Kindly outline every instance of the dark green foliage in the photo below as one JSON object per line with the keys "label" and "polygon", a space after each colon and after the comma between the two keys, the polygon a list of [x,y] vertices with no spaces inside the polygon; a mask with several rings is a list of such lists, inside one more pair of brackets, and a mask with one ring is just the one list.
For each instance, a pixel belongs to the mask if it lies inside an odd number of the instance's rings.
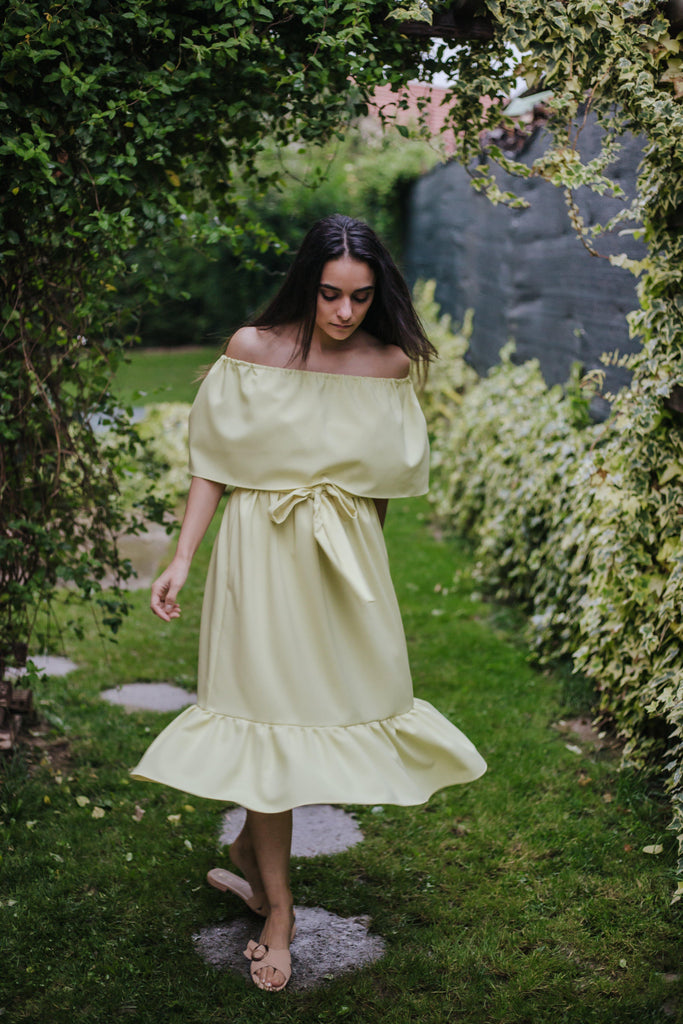
{"label": "dark green foliage", "polygon": [[[615,398],[612,417],[602,429],[580,428],[575,401],[547,390],[533,367],[502,366],[464,406],[451,406],[450,454],[440,451],[441,484],[454,501],[451,516],[481,541],[482,578],[501,596],[514,596],[533,611],[534,641],[545,657],[567,656],[594,681],[598,711],[628,739],[627,758],[638,765],[649,763],[666,772],[674,810],[673,822],[683,855],[683,691],[681,609],[683,601],[683,428],[675,393],[683,384],[683,237],[679,222],[683,198],[683,39],[670,24],[668,6],[654,0],[554,0],[540,5],[528,0],[486,0],[501,29],[497,45],[514,44],[520,62],[483,63],[469,73],[453,59],[463,72],[453,84],[459,126],[463,111],[470,120],[457,138],[460,159],[473,166],[478,187],[488,189],[494,201],[516,201],[499,193],[481,156],[479,96],[497,94],[520,73],[532,89],[551,91],[547,150],[531,167],[506,159],[495,146],[488,153],[516,174],[542,176],[565,190],[570,218],[588,251],[597,256],[601,226],[583,223],[573,193],[585,188],[627,199],[609,174],[624,129],[645,139],[637,193],[609,226],[633,223],[648,243],[647,257],[635,262],[620,254],[609,258],[639,276],[640,309],[629,314],[630,331],[643,341],[642,350],[628,360],[634,381]],[[606,133],[602,151],[596,159],[583,161],[581,131],[586,110],[594,110]],[[493,104],[485,115],[487,129],[506,123],[503,107]],[[618,362],[618,352],[605,357]]]}
{"label": "dark green foliage", "polygon": [[142,250],[133,257],[139,268],[129,284],[142,302],[148,297],[144,283],[152,276],[166,287],[156,306],[142,308],[137,330],[144,346],[186,345],[196,343],[223,344],[233,331],[263,307],[280,284],[296,250],[313,221],[339,211],[371,223],[399,263],[403,246],[409,184],[439,160],[438,146],[420,140],[417,125],[411,131],[412,139],[403,139],[392,126],[382,130],[377,117],[358,120],[344,140],[335,139],[322,146],[296,142],[287,147],[269,147],[259,158],[259,169],[277,168],[282,179],[266,186],[255,180],[239,182],[242,217],[247,221],[257,220],[278,243],[249,257],[234,254],[228,242],[220,243],[203,254],[186,242],[162,250]]}
{"label": "dark green foliage", "polygon": [[[45,5],[15,1],[4,5],[0,33],[0,345],[0,419],[2,427],[0,542],[0,662],[23,661],[37,599],[48,599],[60,577],[89,598],[98,595],[105,573],[124,579],[129,570],[118,558],[114,537],[121,529],[137,529],[117,503],[117,459],[110,451],[104,457],[93,424],[113,417],[124,457],[136,440],[113,407],[108,385],[125,341],[120,322],[130,322],[129,301],[138,298],[119,289],[134,270],[129,257],[145,238],[148,250],[162,251],[180,237],[197,249],[223,241],[234,258],[246,259],[268,248],[271,232],[241,210],[238,183],[255,175],[271,183],[281,175],[277,167],[258,171],[257,157],[265,145],[283,146],[293,138],[321,142],[365,110],[368,93],[388,72],[397,83],[415,73],[412,46],[385,26],[383,3],[255,3],[196,0],[162,5],[140,0],[116,4],[101,0]],[[145,295],[165,290],[164,276],[148,263],[137,283]],[[120,593],[114,591],[102,599],[105,621],[116,628],[123,609]],[[371,29],[368,15],[382,13]]]}

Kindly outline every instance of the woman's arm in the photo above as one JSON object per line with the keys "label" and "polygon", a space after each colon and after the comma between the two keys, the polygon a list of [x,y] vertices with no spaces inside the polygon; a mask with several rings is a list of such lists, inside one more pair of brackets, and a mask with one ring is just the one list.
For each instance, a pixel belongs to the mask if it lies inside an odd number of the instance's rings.
{"label": "woman's arm", "polygon": [[182,611],[176,601],[178,593],[185,582],[194,555],[211,521],[225,489],[225,485],[194,476],[190,488],[185,512],[175,555],[172,561],[152,586],[151,609],[157,616],[166,621],[177,618]]}

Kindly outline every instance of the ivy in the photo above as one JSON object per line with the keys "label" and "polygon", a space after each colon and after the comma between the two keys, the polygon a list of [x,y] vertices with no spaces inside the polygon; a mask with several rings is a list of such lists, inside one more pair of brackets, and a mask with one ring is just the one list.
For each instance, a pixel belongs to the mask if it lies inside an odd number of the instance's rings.
{"label": "ivy", "polygon": [[[123,327],[132,321],[129,299],[162,291],[165,275],[149,272],[152,262],[133,265],[142,240],[158,254],[179,241],[197,250],[222,243],[236,259],[273,244],[273,233],[239,203],[239,182],[253,179],[271,185],[282,176],[277,166],[264,169],[260,155],[296,140],[318,144],[342,132],[349,121],[364,113],[375,85],[387,77],[398,85],[419,73],[416,46],[385,26],[388,4],[335,0],[325,3],[192,0],[182,4],[153,4],[146,0],[76,0],[68,4],[11,1],[3,6],[0,34],[0,427],[0,667],[25,660],[39,602],[48,600],[63,582],[101,608],[105,624],[116,630],[126,607],[123,591],[103,589],[106,578],[123,583],[132,568],[119,557],[115,540],[122,531],[142,529],[146,516],[159,518],[163,511],[151,477],[137,497],[134,513],[122,498],[120,482],[140,441],[124,410],[116,409],[109,382],[129,340]],[[137,292],[127,284],[136,273]]]}
{"label": "ivy", "polygon": [[[666,413],[661,420],[638,422],[619,412],[603,425],[591,422],[588,405],[599,381],[582,379],[577,366],[568,387],[547,388],[536,360],[515,366],[510,345],[502,351],[501,363],[484,379],[474,382],[463,358],[467,338],[459,332],[445,347],[449,357],[448,376],[436,375],[429,380],[425,406],[433,435],[432,501],[442,521],[475,541],[478,556],[476,575],[483,588],[498,600],[516,602],[528,612],[530,645],[541,665],[567,660],[595,683],[597,720],[623,737],[625,762],[663,773],[671,792],[674,814],[672,828],[681,836],[683,689],[683,631],[680,611],[683,600],[683,438]],[[462,386],[453,390],[447,378],[458,380]]]}
{"label": "ivy", "polygon": [[[599,427],[588,422],[577,377],[566,390],[546,388],[537,364],[515,366],[506,350],[500,366],[457,401],[431,396],[442,412],[435,424],[436,504],[455,527],[472,535],[478,544],[481,582],[499,597],[520,601],[530,613],[531,640],[542,662],[566,656],[596,684],[596,714],[624,737],[626,760],[663,771],[670,789],[683,870],[683,546],[683,426],[672,397],[683,383],[683,86],[680,37],[673,38],[665,4],[651,0],[553,0],[540,6],[527,0],[485,0],[499,30],[472,68],[466,46],[450,59],[457,76],[451,89],[459,159],[472,170],[475,186],[503,200],[490,163],[497,158],[512,173],[542,177],[565,190],[569,215],[588,252],[599,253],[599,232],[634,220],[648,247],[645,258],[635,262],[618,253],[610,259],[637,275],[640,307],[628,316],[631,333],[642,340],[642,349],[629,359],[633,383],[614,398],[611,419]],[[530,166],[506,160],[493,148],[482,161],[482,132],[506,124],[504,99],[520,74],[532,89],[552,91],[547,151]],[[608,171],[626,129],[645,140],[636,192],[629,205]],[[624,210],[608,225],[586,228],[575,195],[585,188],[623,198]],[[594,112],[604,129],[603,151],[596,159],[583,160],[580,135],[587,112]],[[478,99],[485,93],[492,101],[483,109]]]}

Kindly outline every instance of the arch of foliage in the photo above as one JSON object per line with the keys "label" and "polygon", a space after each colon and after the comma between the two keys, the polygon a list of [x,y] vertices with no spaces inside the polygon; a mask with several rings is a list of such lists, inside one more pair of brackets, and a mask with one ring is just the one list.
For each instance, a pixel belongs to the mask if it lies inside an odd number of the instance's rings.
{"label": "arch of foliage", "polygon": [[[541,176],[565,190],[569,214],[585,246],[597,254],[601,226],[588,229],[580,217],[574,192],[582,187],[624,198],[623,212],[606,229],[635,222],[647,245],[647,256],[637,263],[619,255],[611,258],[637,275],[640,307],[629,315],[630,330],[643,341],[641,350],[629,360],[633,383],[615,398],[611,417],[604,425],[592,425],[576,385],[548,391],[536,365],[514,366],[508,353],[489,379],[467,390],[454,363],[453,378],[433,398],[439,509],[478,540],[480,577],[495,593],[524,602],[530,611],[533,642],[544,660],[567,656],[595,683],[600,714],[626,738],[626,759],[664,772],[669,785],[683,869],[683,403],[683,43],[671,21],[672,5],[651,0],[552,0],[541,5],[525,0],[488,0],[482,4],[500,27],[493,41],[476,49],[459,48],[452,57],[459,157],[472,171],[475,187],[487,190],[494,201],[518,202],[498,188],[493,161],[522,176]],[[531,167],[509,160],[494,146],[482,155],[480,131],[505,124],[504,109],[496,101],[483,113],[480,96],[503,96],[520,73],[532,88],[552,91],[548,149]],[[636,195],[628,201],[608,172],[625,130],[645,139]],[[587,111],[594,112],[605,131],[602,153],[590,162],[581,159],[581,131]],[[409,10],[413,17],[430,17],[429,5],[416,4]],[[512,44],[514,57],[506,59],[504,46]]]}
{"label": "arch of foliage", "polygon": [[[263,144],[323,141],[364,111],[374,85],[387,79],[396,85],[443,70],[451,74],[458,156],[494,201],[516,202],[500,192],[488,161],[497,160],[515,173],[541,175],[564,189],[574,224],[589,248],[597,245],[580,219],[573,192],[581,187],[621,194],[607,173],[625,128],[646,139],[637,195],[624,213],[642,223],[649,254],[638,266],[640,307],[629,319],[644,345],[633,363],[633,385],[617,397],[613,417],[584,446],[570,433],[556,452],[577,470],[545,478],[575,481],[562,508],[549,511],[543,493],[522,495],[511,486],[524,448],[526,480],[538,478],[549,428],[529,428],[511,451],[508,438],[482,439],[485,450],[499,449],[497,488],[469,487],[457,465],[450,471],[449,494],[484,520],[493,503],[517,508],[515,535],[503,546],[506,523],[491,528],[484,546],[509,590],[532,602],[561,582],[565,606],[578,611],[568,622],[548,604],[540,611],[539,643],[546,652],[577,652],[578,664],[596,680],[603,709],[632,740],[633,758],[666,753],[677,830],[683,832],[682,638],[683,554],[681,539],[683,448],[675,397],[682,386],[683,70],[666,3],[650,0],[458,0],[446,3],[327,0],[322,3],[200,0],[155,5],[149,0],[75,0],[68,4],[9,1],[0,22],[0,432],[0,662],[23,659],[37,599],[48,597],[61,577],[101,604],[113,628],[122,616],[121,595],[100,585],[108,568],[125,577],[113,537],[127,518],[116,500],[116,464],[101,458],[94,415],[114,420],[124,454],[135,438],[108,396],[109,377],[125,342],[117,330],[117,289],[141,236],[160,248],[183,232],[198,247],[224,238],[244,260],[277,241],[240,207],[237,181],[256,174]],[[550,147],[531,168],[511,162],[493,148],[482,158],[481,131],[506,121],[502,100],[521,72],[529,84],[553,91]],[[491,38],[461,41],[426,58],[396,27],[449,9],[483,14],[496,28]],[[581,161],[581,125],[586,109],[594,111],[606,130],[603,154],[590,162]],[[532,556],[544,544],[563,554],[534,563]]]}
{"label": "arch of foliage", "polygon": [[[0,679],[5,665],[23,662],[39,602],[47,600],[63,580],[102,608],[104,621],[115,630],[126,608],[122,591],[101,586],[108,573],[123,581],[132,569],[117,556],[116,534],[140,528],[118,501],[118,462],[110,448],[104,458],[96,425],[106,420],[118,434],[120,459],[136,449],[136,435],[109,395],[110,378],[126,342],[120,325],[129,322],[121,283],[139,270],[129,263],[142,238],[158,252],[181,236],[198,249],[222,240],[245,262],[278,241],[241,203],[240,183],[257,177],[267,184],[282,173],[276,164],[265,172],[257,159],[265,147],[323,142],[365,112],[375,84],[388,79],[399,84],[422,73],[419,48],[390,27],[388,3],[329,0],[325,3],[200,0],[161,4],[143,0],[74,0],[68,4],[11,1],[3,6],[0,25],[0,605]],[[139,502],[139,513],[159,518],[163,511],[151,494]],[[164,284],[150,271],[137,284],[150,294]]]}

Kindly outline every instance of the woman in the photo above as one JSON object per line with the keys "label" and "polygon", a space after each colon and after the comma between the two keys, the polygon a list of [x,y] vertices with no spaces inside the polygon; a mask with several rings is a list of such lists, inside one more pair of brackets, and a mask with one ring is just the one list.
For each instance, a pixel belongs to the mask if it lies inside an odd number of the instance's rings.
{"label": "woman", "polygon": [[167,623],[181,614],[177,599],[193,557],[227,484],[233,488],[212,554],[204,598],[199,646],[198,704],[185,710],[154,742],[132,774],[203,796],[242,803],[247,809],[246,824],[228,852],[243,878],[218,868],[208,874],[212,884],[236,894],[266,919],[258,941],[247,947],[253,981],[263,989],[282,990],[291,976],[289,945],[295,930],[289,867],[293,806],[319,803],[420,804],[440,787],[474,779],[485,771],[486,764],[466,737],[425,701],[414,700],[401,619],[390,578],[382,531],[388,498],[425,493],[428,485],[428,450],[425,423],[408,376],[411,360],[424,368],[435,352],[420,326],[406,285],[386,249],[366,224],[336,214],[315,224],[307,235],[277,296],[257,320],[238,331],[201,385],[190,416],[190,467],[193,478],[176,554],[152,588],[151,610]]}

